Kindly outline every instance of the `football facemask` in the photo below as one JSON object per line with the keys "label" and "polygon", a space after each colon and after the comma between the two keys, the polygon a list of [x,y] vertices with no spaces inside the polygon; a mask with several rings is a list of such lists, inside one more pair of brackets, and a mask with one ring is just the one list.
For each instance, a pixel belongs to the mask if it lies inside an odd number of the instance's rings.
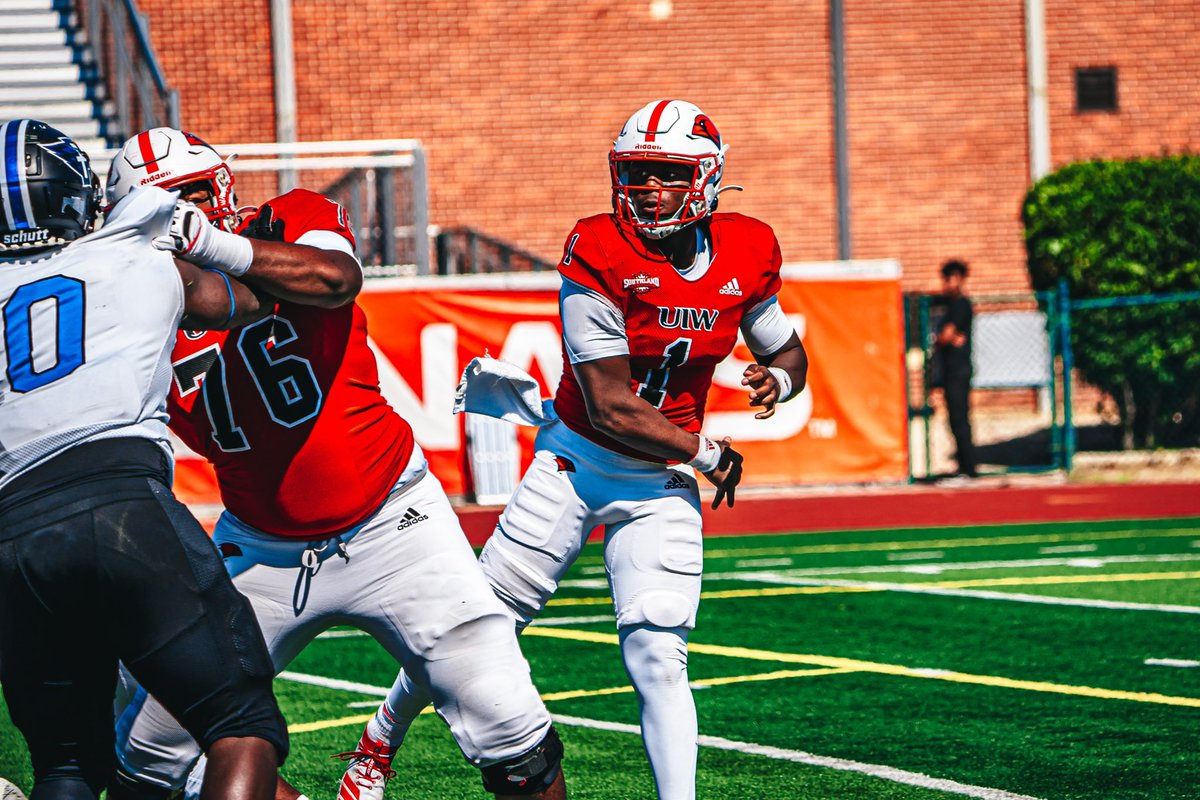
{"label": "football facemask", "polygon": [[[647,104],[629,119],[615,142],[609,157],[614,211],[643,236],[654,239],[666,237],[709,215],[715,210],[726,149],[713,122],[693,104],[675,100],[659,100]],[[663,176],[668,169],[683,180],[647,179],[650,175]],[[672,212],[663,211],[675,206],[676,199],[682,200]]]}

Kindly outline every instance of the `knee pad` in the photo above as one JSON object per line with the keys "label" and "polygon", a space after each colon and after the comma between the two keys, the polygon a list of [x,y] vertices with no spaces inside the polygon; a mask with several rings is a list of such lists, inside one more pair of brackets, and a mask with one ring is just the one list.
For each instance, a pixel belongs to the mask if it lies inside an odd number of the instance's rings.
{"label": "knee pad", "polygon": [[687,686],[688,664],[687,631],[681,628],[663,629],[640,626],[631,626],[620,631],[620,641],[623,660],[627,671],[636,689],[643,691],[656,687]]}
{"label": "knee pad", "polygon": [[696,604],[695,599],[681,592],[668,589],[649,589],[639,592],[617,610],[617,622],[619,627],[633,626],[646,624],[662,628],[682,628],[691,629],[695,624]]}
{"label": "knee pad", "polygon": [[551,726],[543,740],[531,750],[517,757],[481,769],[484,788],[492,794],[531,795],[544,791],[554,783],[560,771],[564,747],[555,729]]}

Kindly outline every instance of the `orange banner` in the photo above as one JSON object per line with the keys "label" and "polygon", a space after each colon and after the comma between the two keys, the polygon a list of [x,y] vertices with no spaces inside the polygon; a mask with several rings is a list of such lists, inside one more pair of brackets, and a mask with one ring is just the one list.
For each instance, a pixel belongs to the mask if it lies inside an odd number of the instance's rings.
{"label": "orange banner", "polygon": [[[906,403],[902,368],[903,346],[899,268],[893,261],[787,265],[779,301],[801,335],[810,359],[808,387],[768,420],[755,420],[740,380],[751,355],[742,344],[718,367],[708,405],[704,431],[713,438],[729,435],[746,458],[744,484],[790,486],[815,483],[899,481],[907,477]],[[358,301],[365,311],[379,364],[383,394],[410,423],[435,472],[450,495],[462,495],[469,488],[464,421],[451,413],[454,390],[463,369],[472,357],[488,353],[530,372],[550,397],[561,375],[562,363],[557,301],[558,277],[552,273],[369,281]],[[184,502],[217,503],[211,470],[182,454],[178,461],[176,486]],[[532,458],[533,428],[520,430],[521,468]]]}

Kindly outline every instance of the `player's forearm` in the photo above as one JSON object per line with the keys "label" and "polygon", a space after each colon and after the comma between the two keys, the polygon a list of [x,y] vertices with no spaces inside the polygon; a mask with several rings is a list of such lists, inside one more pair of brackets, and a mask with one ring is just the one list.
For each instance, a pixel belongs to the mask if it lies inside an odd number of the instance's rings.
{"label": "player's forearm", "polygon": [[252,289],[237,279],[215,270],[200,268],[188,262],[175,260],[184,286],[184,315],[180,324],[181,329],[202,330],[223,330],[241,326],[266,316],[271,310],[273,303],[269,298],[262,297]]}
{"label": "player's forearm", "polygon": [[252,265],[243,277],[248,282],[277,298],[301,304],[332,308],[351,302],[361,289],[363,278],[361,266],[352,256],[342,252],[304,245],[251,239],[254,252]]}
{"label": "player's forearm", "polygon": [[768,356],[756,357],[757,362],[771,369],[779,369],[785,372],[789,379],[790,390],[787,394],[787,399],[799,395],[806,385],[808,362],[806,351],[802,343],[796,335],[778,351]]}
{"label": "player's forearm", "polygon": [[681,462],[688,462],[696,456],[700,440],[695,434],[688,433],[672,423],[645,400],[630,393],[629,398],[601,403],[588,407],[589,419],[596,429],[619,442],[642,452]]}

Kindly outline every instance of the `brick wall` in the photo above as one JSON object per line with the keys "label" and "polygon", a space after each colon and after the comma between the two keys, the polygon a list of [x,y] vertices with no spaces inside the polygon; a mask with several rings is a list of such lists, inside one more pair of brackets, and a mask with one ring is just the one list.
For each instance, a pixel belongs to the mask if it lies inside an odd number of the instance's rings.
{"label": "brick wall", "polygon": [[[760,217],[776,227],[787,261],[831,259],[837,252],[827,3],[745,4],[677,0],[668,18],[654,17],[667,0],[581,0],[567,5],[539,0],[361,0],[351,5],[324,0],[294,0],[300,139],[419,138],[427,148],[432,222],[442,226],[469,225],[554,261],[574,219],[609,208],[606,150],[626,117],[648,100],[671,95],[692,100],[710,114],[731,146],[725,180],[747,190],[723,195],[722,207]],[[984,0],[968,4],[941,0],[847,3],[846,17],[854,256],[900,258],[908,290],[933,289],[940,261],[955,255],[973,263],[970,290],[983,294],[1027,289],[1019,211],[1028,175],[1023,8],[1021,0]],[[1195,146],[1200,139],[1196,0],[1131,4],[1111,0],[1087,5],[1087,20],[1077,20],[1079,3],[1047,0],[1054,163],[1087,156],[1149,154]],[[139,0],[170,81],[181,93],[184,124],[211,141],[265,141],[275,137],[268,0]],[[1120,66],[1122,110],[1117,116],[1073,114],[1073,67],[1099,63]]]}

